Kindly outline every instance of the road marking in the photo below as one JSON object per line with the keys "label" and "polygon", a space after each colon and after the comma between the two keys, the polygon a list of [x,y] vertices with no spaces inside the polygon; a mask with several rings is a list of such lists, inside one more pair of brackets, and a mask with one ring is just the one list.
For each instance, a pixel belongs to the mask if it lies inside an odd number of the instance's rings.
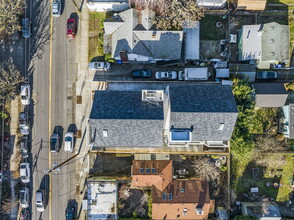
{"label": "road marking", "polygon": [[[50,0],[50,34],[50,41],[49,68],[49,102],[48,109],[49,107],[48,118],[48,136],[50,141],[51,131],[51,109],[52,91],[52,51],[53,43],[52,45],[53,35],[53,24],[52,13],[52,9],[51,4],[52,6],[52,0]],[[52,212],[52,198],[51,200],[52,194],[52,174],[50,171],[49,176],[49,180],[50,178],[49,185],[49,220],[53,219],[52,218],[51,214]],[[49,144],[48,159],[48,164],[50,170],[52,166],[51,160],[50,143]]]}

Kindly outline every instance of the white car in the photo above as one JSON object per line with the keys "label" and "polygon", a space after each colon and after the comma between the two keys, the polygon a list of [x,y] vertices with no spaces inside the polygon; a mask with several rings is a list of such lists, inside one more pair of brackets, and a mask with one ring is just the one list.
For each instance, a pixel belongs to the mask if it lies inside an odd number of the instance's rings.
{"label": "white car", "polygon": [[155,78],[159,80],[173,80],[177,79],[177,72],[175,71],[160,71],[155,73]]}
{"label": "white car", "polygon": [[20,166],[20,177],[22,182],[25,183],[29,183],[30,181],[30,167],[29,163],[21,163]]}
{"label": "white car", "polygon": [[59,0],[54,0],[52,3],[52,16],[55,17],[60,17],[61,13],[61,1]]}
{"label": "white car", "polygon": [[20,190],[20,206],[23,208],[28,208],[29,206],[29,188],[26,187]]}
{"label": "white car", "polygon": [[67,152],[73,152],[74,142],[74,133],[72,132],[68,132],[65,134],[64,143],[64,151]]}
{"label": "white car", "polygon": [[90,70],[105,71],[109,71],[110,69],[110,63],[108,62],[92,62],[89,64],[89,68]]}
{"label": "white car", "polygon": [[30,103],[31,92],[30,89],[30,85],[26,84],[24,85],[23,86],[22,84],[20,93],[21,99],[21,103],[24,105],[29,105]]}
{"label": "white car", "polygon": [[42,212],[45,210],[44,199],[45,201],[44,190],[39,190],[37,191],[36,192],[36,203],[37,211]]}

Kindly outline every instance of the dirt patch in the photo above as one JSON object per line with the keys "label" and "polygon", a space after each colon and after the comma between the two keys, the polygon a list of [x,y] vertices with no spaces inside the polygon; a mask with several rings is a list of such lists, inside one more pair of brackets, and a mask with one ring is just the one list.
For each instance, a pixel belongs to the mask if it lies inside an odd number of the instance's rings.
{"label": "dirt patch", "polygon": [[135,189],[131,189],[125,184],[121,184],[120,186],[119,184],[118,203],[118,214],[119,216],[124,218],[128,217],[139,218],[148,218],[148,192],[146,191]]}

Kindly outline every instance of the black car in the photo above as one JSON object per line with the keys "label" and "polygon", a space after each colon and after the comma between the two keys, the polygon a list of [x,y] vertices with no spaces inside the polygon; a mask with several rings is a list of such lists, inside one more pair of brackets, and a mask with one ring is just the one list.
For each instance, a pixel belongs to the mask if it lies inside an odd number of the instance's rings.
{"label": "black car", "polygon": [[76,208],[74,204],[74,200],[69,200],[68,205],[66,209],[66,213],[65,214],[66,220],[75,220],[76,218]]}
{"label": "black car", "polygon": [[27,158],[28,156],[28,140],[27,136],[22,136],[20,139],[20,151],[21,155],[23,158]]}
{"label": "black car", "polygon": [[277,79],[279,78],[279,74],[277,72],[273,71],[258,71],[256,75],[257,80],[258,79],[271,80]]}
{"label": "black car", "polygon": [[152,74],[151,70],[136,70],[132,71],[132,77],[137,78],[149,78],[153,75]]}

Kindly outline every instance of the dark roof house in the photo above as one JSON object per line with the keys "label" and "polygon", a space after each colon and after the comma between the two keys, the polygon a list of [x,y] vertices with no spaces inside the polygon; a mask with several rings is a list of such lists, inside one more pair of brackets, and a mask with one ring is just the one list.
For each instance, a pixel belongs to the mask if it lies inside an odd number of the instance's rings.
{"label": "dark roof house", "polygon": [[270,23],[254,25],[243,25],[240,33],[239,50],[239,61],[250,60],[256,60],[258,69],[270,69],[270,65],[278,62],[282,62],[286,64],[286,67],[290,62],[290,39],[289,35],[290,31],[288,25],[281,25],[275,22]]}
{"label": "dark roof house", "polygon": [[222,146],[230,140],[238,114],[236,104],[230,86],[215,84],[186,84],[184,85],[173,85],[160,90],[106,91],[96,91],[88,124],[88,144],[93,147],[101,147],[105,148],[109,147],[150,148],[161,148],[164,146],[181,146],[181,147],[200,144]]}
{"label": "dark roof house", "polygon": [[252,83],[253,87],[255,91],[256,103],[256,107],[282,107],[285,105],[288,95],[287,91],[286,91],[283,83]]}
{"label": "dark roof house", "polygon": [[112,57],[118,60],[123,60],[121,53],[126,54],[129,61],[135,61],[139,62],[144,61],[171,60],[179,60],[181,57],[183,35],[183,31],[159,31],[155,30],[155,26],[153,24],[155,13],[152,11],[147,9],[139,11],[133,9],[129,9],[113,16],[112,18],[105,21],[104,24],[105,33],[104,42],[104,49],[106,53],[111,53]]}

